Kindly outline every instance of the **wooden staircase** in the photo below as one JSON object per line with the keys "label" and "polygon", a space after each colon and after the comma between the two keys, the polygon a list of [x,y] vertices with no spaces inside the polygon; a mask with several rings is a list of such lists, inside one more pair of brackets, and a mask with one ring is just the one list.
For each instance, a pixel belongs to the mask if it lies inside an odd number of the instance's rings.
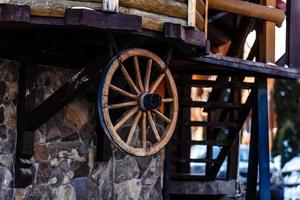
{"label": "wooden staircase", "polygon": [[[244,78],[240,78],[224,76],[219,76],[215,79],[209,80],[205,76],[197,75],[179,75],[177,79],[180,106],[178,124],[173,137],[167,148],[164,183],[164,199],[179,199],[183,198],[198,199],[205,194],[205,199],[219,199],[226,196],[233,196],[237,194],[236,185],[238,161],[239,134],[251,110],[251,90],[254,86],[254,83],[248,83],[243,81]],[[205,91],[209,91],[205,98],[195,99],[195,91],[199,93]],[[246,101],[242,102],[241,97],[242,90],[247,90],[249,94]],[[205,115],[202,119],[194,119],[193,114],[201,112]],[[199,139],[199,135],[194,131],[201,126],[202,138]],[[222,168],[222,165],[226,159],[227,167],[225,163]],[[216,179],[223,179],[216,181]]]}

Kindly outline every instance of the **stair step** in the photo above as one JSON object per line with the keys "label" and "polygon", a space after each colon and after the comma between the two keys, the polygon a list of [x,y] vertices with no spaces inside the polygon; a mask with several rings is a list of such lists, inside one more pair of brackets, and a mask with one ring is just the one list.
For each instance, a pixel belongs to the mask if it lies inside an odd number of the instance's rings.
{"label": "stair step", "polygon": [[255,86],[254,85],[253,83],[239,82],[233,83],[235,82],[221,82],[210,80],[192,80],[188,81],[187,85],[191,87],[209,87],[223,89],[221,88],[226,88],[243,89],[251,89]]}
{"label": "stair step", "polygon": [[202,182],[201,179],[195,179],[190,181],[184,180],[178,180],[174,181],[174,180],[170,181],[168,186],[169,192],[170,194],[191,195],[219,195],[234,196],[236,193],[236,180],[222,181],[224,180],[209,181],[205,181],[205,178]]}
{"label": "stair step", "polygon": [[187,101],[183,100],[180,104],[181,106],[186,107],[201,107],[207,109],[240,109],[248,105],[242,104],[233,103],[221,102],[214,102],[196,101]]}
{"label": "stair step", "polygon": [[236,123],[230,122],[215,122],[199,121],[191,121],[187,122],[182,122],[184,123],[180,122],[178,123],[179,125],[188,126],[199,126],[204,127],[221,128],[236,128],[238,127]]}
{"label": "stair step", "polygon": [[228,144],[226,143],[222,143],[219,141],[197,141],[193,140],[189,141],[183,140],[177,140],[173,139],[172,141],[171,139],[171,144],[178,145],[184,144],[199,145],[215,146],[225,146]]}
{"label": "stair step", "polygon": [[180,159],[172,158],[171,162],[172,161],[174,163],[192,163],[190,162],[199,163],[214,163],[214,160],[206,159]]}
{"label": "stair step", "polygon": [[200,181],[198,180],[202,181],[200,180],[206,181],[204,180],[209,180],[208,177],[206,177],[203,175],[188,173],[170,173],[169,176],[171,177],[169,177],[171,181],[190,181],[195,180]]}

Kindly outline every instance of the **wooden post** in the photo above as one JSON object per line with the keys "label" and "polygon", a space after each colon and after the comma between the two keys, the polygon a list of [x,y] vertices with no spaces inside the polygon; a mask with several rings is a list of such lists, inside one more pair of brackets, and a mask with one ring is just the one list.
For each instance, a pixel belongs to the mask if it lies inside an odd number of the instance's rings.
{"label": "wooden post", "polygon": [[300,59],[298,50],[300,45],[300,39],[298,38],[300,33],[299,19],[300,15],[300,1],[298,0],[288,0],[287,3],[287,44],[288,60],[288,64],[290,68],[300,68]]}
{"label": "wooden post", "polygon": [[247,179],[247,183],[246,200],[254,200],[256,199],[257,187],[258,165],[258,117],[257,92],[257,88],[255,87],[252,92],[254,96],[254,97],[252,101],[252,110],[251,119],[252,117],[251,126],[251,137],[250,142],[248,168]]}
{"label": "wooden post", "polygon": [[102,0],[102,8],[104,11],[117,12],[119,11],[119,0]]}
{"label": "wooden post", "polygon": [[[258,154],[259,176],[259,199],[271,200],[270,182],[270,178],[269,173],[270,173],[269,158],[269,143],[268,120],[268,99],[267,78],[256,78],[257,92],[256,100],[258,113],[257,119],[258,145]],[[275,62],[275,24],[270,22],[260,22],[259,30],[258,28],[257,32],[257,36],[259,43],[259,54],[256,61],[267,62]],[[275,6],[277,1],[273,0],[260,0],[260,3],[266,6]]]}
{"label": "wooden post", "polygon": [[269,146],[268,123],[268,108],[267,91],[267,82],[266,78],[256,78],[257,91],[258,119],[258,149],[259,177],[259,199],[270,200],[271,200],[270,174],[269,157]]}
{"label": "wooden post", "polygon": [[205,5],[205,20],[204,21],[205,25],[204,30],[205,34],[205,38],[207,39],[208,29],[208,14],[209,8],[208,10],[209,0],[206,0]]}
{"label": "wooden post", "polygon": [[188,17],[187,21],[188,21],[187,25],[190,26],[195,27],[196,23],[196,0],[188,0],[188,15],[187,19]]}
{"label": "wooden post", "polygon": [[238,14],[245,16],[253,17],[265,20],[274,22],[278,25],[281,25],[285,17],[285,14],[283,10],[276,9],[261,5],[245,1],[235,0],[210,0],[209,3],[209,8],[218,9],[218,10],[222,10],[233,13]]}

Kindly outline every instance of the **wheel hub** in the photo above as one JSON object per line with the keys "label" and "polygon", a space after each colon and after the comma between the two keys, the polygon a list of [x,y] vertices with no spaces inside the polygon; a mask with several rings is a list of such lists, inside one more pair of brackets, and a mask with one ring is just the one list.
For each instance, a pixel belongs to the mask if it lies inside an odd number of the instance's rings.
{"label": "wheel hub", "polygon": [[139,107],[142,111],[146,111],[155,109],[159,109],[162,103],[162,98],[159,94],[145,93],[146,94],[142,94],[139,98],[139,104],[138,102]]}

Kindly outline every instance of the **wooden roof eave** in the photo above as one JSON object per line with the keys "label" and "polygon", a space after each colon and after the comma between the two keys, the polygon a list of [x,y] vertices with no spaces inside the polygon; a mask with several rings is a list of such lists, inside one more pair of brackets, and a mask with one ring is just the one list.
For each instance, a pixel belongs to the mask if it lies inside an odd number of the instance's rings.
{"label": "wooden roof eave", "polygon": [[[187,70],[193,71],[193,70],[197,71],[197,69],[201,69],[203,67],[207,70],[211,70],[215,72],[218,70],[221,70],[223,74],[234,72],[240,73],[244,75],[265,77],[272,78],[295,79],[300,79],[300,71],[295,68],[287,68],[283,67],[273,64],[268,64],[259,62],[255,62],[241,59],[213,54],[208,55],[191,57],[180,58],[179,60],[184,60],[190,64]],[[182,68],[186,67],[188,65],[183,64]],[[177,66],[178,68],[178,63]]]}

